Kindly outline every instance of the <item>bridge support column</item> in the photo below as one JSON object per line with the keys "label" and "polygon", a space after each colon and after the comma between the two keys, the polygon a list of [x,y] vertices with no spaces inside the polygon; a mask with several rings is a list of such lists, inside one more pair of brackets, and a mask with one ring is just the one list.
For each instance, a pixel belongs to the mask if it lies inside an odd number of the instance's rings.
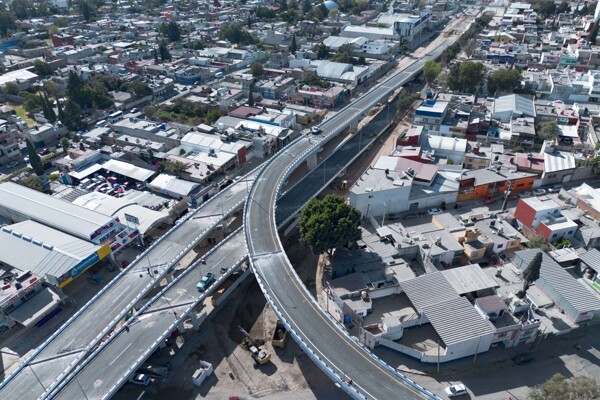
{"label": "bridge support column", "polygon": [[192,311],[190,315],[193,328],[195,331],[199,331],[200,329],[200,325],[195,311]]}
{"label": "bridge support column", "polygon": [[309,156],[306,162],[307,162],[307,166],[309,171],[314,169],[317,165],[318,163],[318,157],[316,152]]}
{"label": "bridge support column", "polygon": [[357,132],[358,130],[358,124],[359,120],[357,118],[350,123],[348,130],[349,128],[349,133],[351,133],[352,134]]}
{"label": "bridge support column", "polygon": [[185,327],[183,321],[179,323],[178,323],[177,327],[180,334],[184,334],[185,332]]}

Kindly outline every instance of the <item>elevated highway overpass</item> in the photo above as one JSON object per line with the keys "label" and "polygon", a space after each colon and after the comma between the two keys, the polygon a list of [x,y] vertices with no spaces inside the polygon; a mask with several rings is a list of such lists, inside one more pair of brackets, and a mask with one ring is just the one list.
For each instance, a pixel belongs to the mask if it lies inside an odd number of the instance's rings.
{"label": "elevated highway overpass", "polygon": [[[379,399],[397,398],[412,399],[437,398],[434,394],[419,386],[378,359],[367,350],[324,311],[304,286],[287,257],[278,234],[277,201],[282,187],[292,172],[303,162],[319,149],[322,144],[356,122],[377,103],[388,98],[391,93],[414,78],[428,60],[435,60],[455,39],[450,39],[375,87],[322,124],[322,134],[317,137],[302,137],[286,146],[261,169],[248,194],[244,214],[244,232],[251,264],[263,293],[292,336],[320,368],[344,390],[354,398]],[[460,31],[466,30],[470,21],[464,19]],[[307,192],[306,201],[313,195]],[[351,378],[351,384],[346,383],[347,378]]]}

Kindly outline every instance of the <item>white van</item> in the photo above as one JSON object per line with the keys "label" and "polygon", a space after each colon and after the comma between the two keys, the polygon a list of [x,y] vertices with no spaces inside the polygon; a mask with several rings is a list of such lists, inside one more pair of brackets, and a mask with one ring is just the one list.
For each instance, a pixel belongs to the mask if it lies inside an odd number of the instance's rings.
{"label": "white van", "polygon": [[99,127],[103,127],[107,125],[107,121],[105,120],[101,120],[99,121],[94,125],[99,128]]}
{"label": "white van", "polygon": [[88,178],[85,178],[80,182],[79,187],[83,189],[86,189],[93,184],[92,180]]}

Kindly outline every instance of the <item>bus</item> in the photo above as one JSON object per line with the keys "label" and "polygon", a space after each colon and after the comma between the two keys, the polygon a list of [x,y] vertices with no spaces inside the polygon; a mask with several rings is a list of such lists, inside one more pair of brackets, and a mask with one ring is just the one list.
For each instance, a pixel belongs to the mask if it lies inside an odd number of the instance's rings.
{"label": "bus", "polygon": [[109,115],[109,119],[108,117],[110,123],[113,123],[122,119],[123,113],[122,111],[118,111]]}

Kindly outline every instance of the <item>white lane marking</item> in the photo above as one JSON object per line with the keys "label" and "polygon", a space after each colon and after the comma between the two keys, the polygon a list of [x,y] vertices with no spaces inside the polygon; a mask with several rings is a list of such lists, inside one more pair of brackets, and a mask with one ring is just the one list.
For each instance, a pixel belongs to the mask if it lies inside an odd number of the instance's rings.
{"label": "white lane marking", "polygon": [[[113,365],[123,354],[124,353],[128,350],[128,348],[132,346],[133,343],[129,343],[127,347],[120,352],[109,364],[109,365]],[[127,334],[126,332],[125,334]]]}

